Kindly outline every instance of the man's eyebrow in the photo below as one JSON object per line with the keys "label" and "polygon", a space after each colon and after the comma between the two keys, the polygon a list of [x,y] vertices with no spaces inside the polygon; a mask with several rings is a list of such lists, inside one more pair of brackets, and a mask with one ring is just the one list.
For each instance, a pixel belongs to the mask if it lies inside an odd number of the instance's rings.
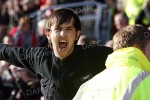
{"label": "man's eyebrow", "polygon": [[56,27],[53,29],[61,29],[61,27]]}
{"label": "man's eyebrow", "polygon": [[72,26],[67,26],[69,27],[65,27],[68,28],[75,28]]}

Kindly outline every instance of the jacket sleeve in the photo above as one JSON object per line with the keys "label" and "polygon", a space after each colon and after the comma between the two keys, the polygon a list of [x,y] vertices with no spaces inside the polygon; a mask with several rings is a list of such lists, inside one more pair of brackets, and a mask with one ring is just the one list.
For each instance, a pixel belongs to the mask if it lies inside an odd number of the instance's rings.
{"label": "jacket sleeve", "polygon": [[[35,69],[34,66],[35,68],[35,64],[36,58],[35,60],[36,49],[32,48],[26,49],[21,48],[17,48],[12,46],[0,43],[0,60],[3,60],[9,63],[19,67],[26,68],[32,72],[35,73]],[[39,58],[38,56],[37,58]]]}

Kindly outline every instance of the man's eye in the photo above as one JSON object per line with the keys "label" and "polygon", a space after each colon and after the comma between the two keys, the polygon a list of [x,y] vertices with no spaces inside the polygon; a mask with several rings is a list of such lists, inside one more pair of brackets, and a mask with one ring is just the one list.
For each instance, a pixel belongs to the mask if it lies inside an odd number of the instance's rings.
{"label": "man's eye", "polygon": [[71,29],[72,31],[72,28],[68,28],[70,29],[66,29],[70,31]]}
{"label": "man's eye", "polygon": [[61,29],[55,29],[56,33],[57,32],[61,31]]}

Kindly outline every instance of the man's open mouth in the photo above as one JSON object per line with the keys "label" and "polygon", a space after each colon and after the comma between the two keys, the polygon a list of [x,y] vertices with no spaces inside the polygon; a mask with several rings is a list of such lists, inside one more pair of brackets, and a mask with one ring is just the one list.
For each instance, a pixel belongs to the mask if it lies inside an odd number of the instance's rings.
{"label": "man's open mouth", "polygon": [[63,49],[67,48],[67,41],[65,40],[60,40],[59,43],[59,47],[61,50],[65,50]]}

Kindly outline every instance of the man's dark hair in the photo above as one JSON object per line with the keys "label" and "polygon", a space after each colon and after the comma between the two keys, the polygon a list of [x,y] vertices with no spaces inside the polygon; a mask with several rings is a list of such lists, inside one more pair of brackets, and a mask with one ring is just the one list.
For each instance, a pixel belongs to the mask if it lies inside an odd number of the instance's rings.
{"label": "man's dark hair", "polygon": [[47,18],[45,30],[48,31],[50,31],[51,26],[55,24],[56,24],[56,28],[57,27],[63,24],[64,23],[70,23],[70,22],[73,17],[74,21],[73,26],[75,27],[76,31],[82,30],[81,29],[81,23],[78,16],[75,14],[73,10],[69,9],[60,9],[56,10],[52,13],[48,19]]}
{"label": "man's dark hair", "polygon": [[122,19],[126,20],[127,24],[129,19],[126,13],[125,12],[121,12],[120,14]]}
{"label": "man's dark hair", "polygon": [[149,39],[150,41],[150,31],[146,28],[144,26],[140,25],[136,24],[138,25],[129,25],[120,29],[114,36],[113,38],[114,46],[113,44],[113,49],[116,50],[123,48],[129,47],[133,47],[135,44],[139,46],[140,49],[144,49],[146,44]]}

